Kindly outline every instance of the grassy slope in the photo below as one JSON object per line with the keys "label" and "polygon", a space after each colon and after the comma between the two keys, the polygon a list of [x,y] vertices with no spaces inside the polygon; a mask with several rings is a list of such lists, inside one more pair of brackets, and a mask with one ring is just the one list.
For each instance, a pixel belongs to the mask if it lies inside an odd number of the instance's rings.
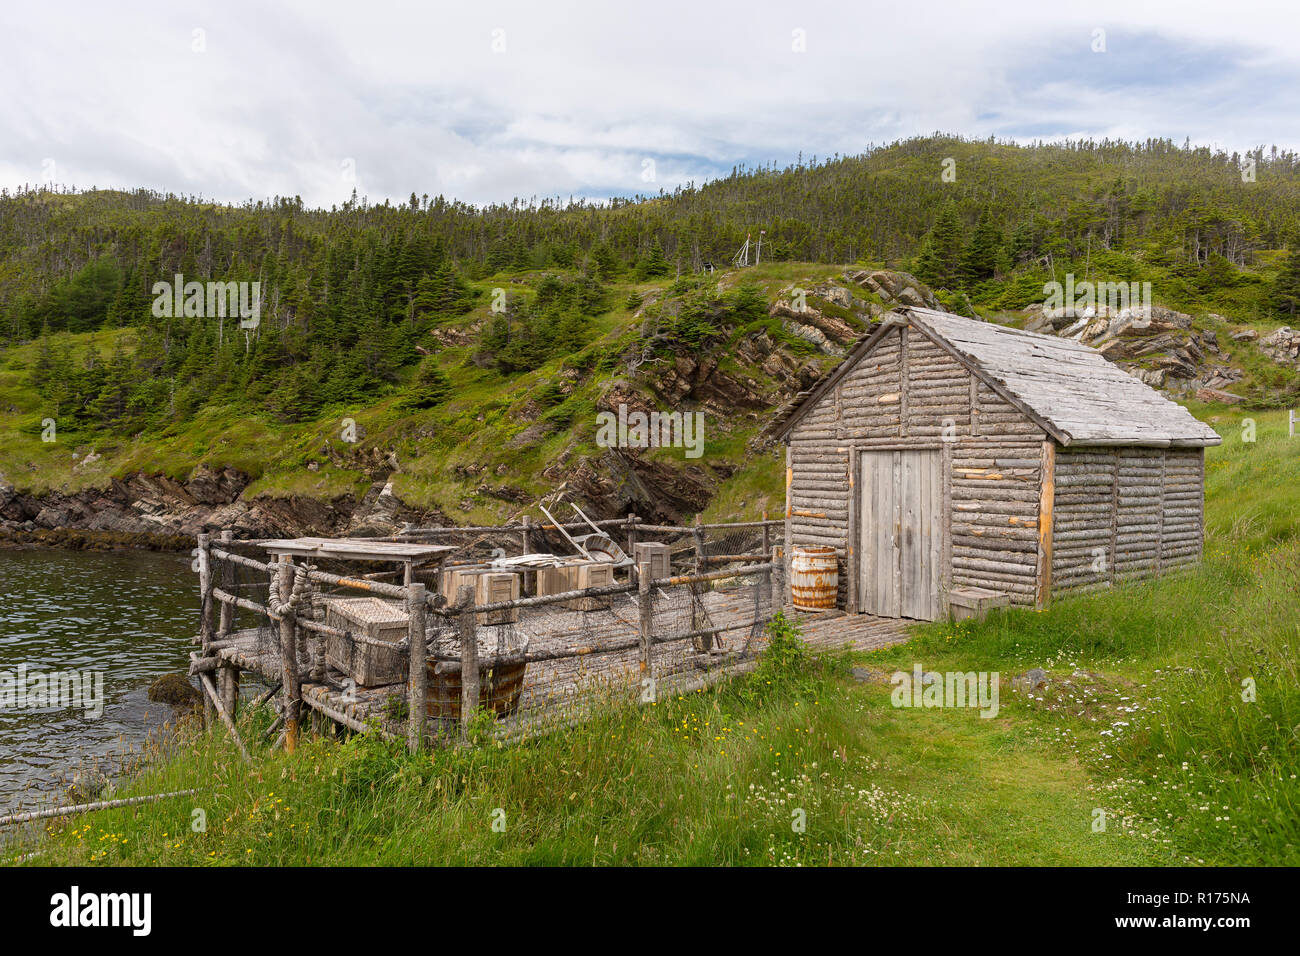
{"label": "grassy slope", "polygon": [[[194,420],[135,437],[60,431],[54,444],[41,441],[41,423],[48,413],[28,382],[37,349],[32,343],[0,352],[0,475],[23,491],[75,490],[106,485],[110,479],[141,471],[184,479],[199,465],[235,467],[255,478],[247,493],[327,498],[346,493],[361,494],[371,481],[351,454],[371,446],[396,450],[400,466],[394,478],[394,493],[416,507],[439,508],[464,523],[495,522],[508,517],[519,507],[479,491],[480,486],[517,488],[536,499],[554,488],[540,473],[558,458],[594,454],[596,400],[607,387],[626,376],[624,368],[609,360],[630,346],[642,322],[625,306],[629,291],[662,295],[666,281],[614,284],[607,293],[608,310],[593,320],[594,340],[577,355],[555,358],[533,372],[510,377],[472,363],[473,345],[447,346],[438,355],[453,384],[452,398],[440,408],[414,412],[401,406],[400,392],[379,398],[371,406],[329,408],[313,421],[288,426],[236,407],[204,409]],[[780,507],[781,481],[765,463],[751,460],[746,447],[756,428],[750,421],[707,421],[706,450],[700,464],[744,471],[748,494],[726,499],[745,516]],[[772,296],[795,280],[810,284],[843,271],[837,266],[781,263],[748,269],[743,280],[761,285]],[[135,334],[129,330],[106,330],[82,335],[63,335],[77,355],[91,342],[106,357],[119,339],[129,351]],[[755,378],[774,396],[776,385],[751,367],[742,369],[721,349],[722,369]],[[520,444],[520,433],[540,420],[554,422],[550,435]],[[447,327],[451,330],[468,328],[488,317],[486,303]],[[360,443],[353,447],[340,440],[346,417],[356,422]],[[485,290],[509,282],[499,275],[477,283]],[[735,286],[739,275],[721,276],[723,287]],[[81,459],[92,449],[99,457],[87,465]],[[568,394],[554,392],[554,384],[561,383]],[[649,391],[643,380],[632,387]]]}
{"label": "grassy slope", "polygon": [[[922,625],[908,644],[857,658],[871,669],[996,670],[1003,675],[1001,712],[992,720],[966,709],[895,709],[886,684],[856,682],[838,659],[807,669],[781,669],[649,708],[621,708],[582,728],[526,744],[406,758],[398,748],[358,737],[345,746],[313,741],[297,755],[264,754],[253,769],[239,764],[222,734],[201,738],[127,784],[129,793],[200,786],[199,798],[90,815],[52,831],[39,862],[332,864],[339,863],[610,863],[1295,864],[1300,861],[1300,751],[1292,729],[1300,724],[1300,685],[1295,648],[1300,634],[1300,507],[1300,439],[1286,439],[1284,415],[1256,415],[1257,442],[1243,443],[1240,421],[1223,416],[1224,446],[1209,453],[1207,561],[1195,571],[1058,602],[1046,612],[1014,611],[975,625]],[[1055,678],[1047,691],[1027,698],[1009,691],[1010,676],[1039,665]],[[206,833],[189,827],[195,805],[207,813]],[[807,832],[790,827],[795,808],[808,811]],[[1257,701],[1240,700],[1246,676],[1257,682]],[[1091,829],[1097,807],[1109,813],[1106,832]],[[491,830],[496,809],[505,810],[506,832]]]}
{"label": "grassy slope", "polygon": [[[57,443],[41,442],[41,423],[48,413],[30,386],[27,372],[37,353],[33,343],[0,352],[0,475],[21,490],[40,492],[105,486],[111,478],[143,471],[184,479],[198,465],[232,466],[254,477],[248,494],[301,495],[323,499],[364,493],[371,480],[357,454],[377,447],[398,454],[394,491],[413,506],[440,510],[464,523],[502,521],[519,509],[509,498],[542,496],[554,486],[540,475],[552,463],[594,454],[596,400],[612,384],[629,385],[648,394],[647,373],[630,383],[616,359],[634,340],[641,322],[625,304],[629,292],[662,297],[667,280],[613,285],[605,297],[611,307],[593,321],[594,340],[577,355],[553,359],[534,372],[511,377],[473,364],[471,345],[445,347],[438,358],[454,384],[452,398],[441,408],[414,412],[401,406],[401,392],[379,397],[368,407],[330,407],[314,420],[289,426],[235,407],[204,409],[191,421],[134,436],[59,431]],[[783,507],[779,452],[756,453],[748,447],[757,425],[739,418],[706,421],[706,452],[698,464],[730,474],[705,513],[707,518],[750,517]],[[1300,374],[1270,364],[1253,344],[1234,342],[1227,332],[1248,323],[1266,331],[1277,323],[1252,321],[1250,310],[1243,303],[1226,322],[1195,312],[1196,327],[1216,330],[1222,348],[1248,375],[1235,389],[1267,403],[1300,391]],[[793,283],[806,287],[841,275],[843,266],[801,263],[768,263],[719,277],[725,289],[744,281],[759,284],[771,298]],[[106,357],[120,338],[129,350],[135,333],[127,329],[66,336],[76,355],[90,342]],[[757,380],[775,401],[776,385],[759,370],[739,363],[726,343],[713,349],[722,371]],[[449,328],[466,329],[488,317],[485,303]],[[356,421],[361,442],[354,446],[341,441],[344,418]],[[549,434],[526,441],[520,433],[540,421],[552,424]],[[478,284],[484,291],[521,276],[492,276]],[[1017,313],[980,309],[996,320],[1018,322]],[[1194,404],[1193,411],[1205,418],[1223,409]],[[815,299],[815,306],[837,316],[843,311]],[[771,319],[773,336],[789,339]],[[93,449],[99,457],[86,465],[82,458]],[[951,307],[964,308],[964,302],[949,296]],[[852,289],[860,298],[875,299],[860,288]],[[653,453],[671,459],[672,449]]]}

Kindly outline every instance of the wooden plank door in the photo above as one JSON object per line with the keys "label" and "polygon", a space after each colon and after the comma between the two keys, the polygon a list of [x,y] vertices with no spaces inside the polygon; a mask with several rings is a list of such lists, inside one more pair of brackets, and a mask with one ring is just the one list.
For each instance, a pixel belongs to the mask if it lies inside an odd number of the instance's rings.
{"label": "wooden plank door", "polygon": [[859,510],[859,607],[862,612],[885,616],[934,620],[940,615],[940,560],[943,525],[940,509],[942,498],[941,454],[933,450],[863,451],[861,459],[861,506]]}

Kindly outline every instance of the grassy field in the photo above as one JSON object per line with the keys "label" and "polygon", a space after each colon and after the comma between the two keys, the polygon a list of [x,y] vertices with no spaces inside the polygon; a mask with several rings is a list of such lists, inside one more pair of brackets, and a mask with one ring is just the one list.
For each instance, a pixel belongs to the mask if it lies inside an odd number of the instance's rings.
{"label": "grassy field", "polygon": [[[1029,720],[982,721],[974,713],[898,712],[884,688],[854,681],[843,658],[812,661],[791,639],[758,671],[711,692],[698,692],[645,707],[622,706],[575,730],[518,746],[444,750],[412,757],[398,744],[358,735],[344,745],[312,740],[292,756],[260,752],[253,768],[240,763],[222,735],[200,736],[132,783],[132,792],[200,786],[201,795],[134,809],[103,812],[51,827],[38,863],[131,865],[558,864],[785,865],[1063,863],[1139,863],[1151,859],[1150,847],[1120,831],[1094,836],[1087,825],[1093,798],[1085,770],[1072,755],[1058,753]],[[196,808],[206,816],[206,832],[193,829]]]}

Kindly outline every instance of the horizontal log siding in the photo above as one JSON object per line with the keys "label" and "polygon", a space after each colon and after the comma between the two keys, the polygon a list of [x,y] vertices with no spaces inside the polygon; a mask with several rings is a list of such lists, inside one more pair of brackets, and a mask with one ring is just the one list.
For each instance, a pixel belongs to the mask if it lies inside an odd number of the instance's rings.
{"label": "horizontal log siding", "polygon": [[1120,448],[1112,450],[1060,448],[1057,455],[1056,517],[1053,538],[1053,583],[1055,593],[1101,586],[1126,577],[1153,574],[1200,559],[1203,527],[1201,478],[1203,453],[1200,449],[1167,449]]}
{"label": "horizontal log siding", "polygon": [[854,455],[872,448],[951,447],[949,536],[941,576],[952,586],[975,586],[1008,592],[1014,604],[1033,605],[1037,574],[1037,513],[1041,482],[1042,430],[996,392],[980,383],[953,357],[913,329],[908,332],[906,377],[899,332],[890,333],[795,425],[790,434],[791,463],[790,544],[831,545],[839,552],[840,604],[846,606],[848,580],[847,537],[850,485],[848,478]]}
{"label": "horizontal log siding", "polygon": [[1203,473],[1204,449],[1172,449],[1166,452],[1163,483],[1164,493],[1162,507],[1163,523],[1161,539],[1161,569],[1198,562],[1202,558],[1204,524],[1203,507]]}
{"label": "horizontal log siding", "polygon": [[1052,564],[1053,594],[1080,588],[1108,584],[1111,579],[1115,475],[1118,456],[1114,451],[1075,451],[1058,446],[1055,461],[1056,468]]}
{"label": "horizontal log siding", "polygon": [[[885,335],[870,354],[840,382],[836,390],[840,409],[837,435],[840,440],[898,439],[900,435],[902,383],[900,333],[895,331]],[[835,404],[831,395],[826,395],[812,414],[827,408],[834,414]],[[802,422],[791,438],[802,438]]]}
{"label": "horizontal log siding", "polygon": [[[980,587],[1007,592],[1013,605],[1034,605],[1036,597],[1038,550],[1038,510],[1042,477],[1042,435],[1041,431],[1026,440],[1019,435],[1009,437],[997,434],[959,437],[953,448],[952,481],[952,586],[957,587]],[[986,399],[988,404],[1004,401],[994,394]]]}
{"label": "horizontal log siding", "polygon": [[[792,440],[790,444],[791,460],[789,539],[792,548],[804,545],[835,547],[837,553],[839,580],[838,604],[844,607],[847,597],[847,531],[850,481],[849,476],[850,455],[848,448],[815,437],[807,440]],[[796,433],[820,410],[815,410],[799,426]]]}
{"label": "horizontal log siding", "polygon": [[905,434],[910,437],[941,437],[945,434],[969,434],[971,373],[944,350],[924,336],[911,331],[908,341],[907,368],[907,413]]}

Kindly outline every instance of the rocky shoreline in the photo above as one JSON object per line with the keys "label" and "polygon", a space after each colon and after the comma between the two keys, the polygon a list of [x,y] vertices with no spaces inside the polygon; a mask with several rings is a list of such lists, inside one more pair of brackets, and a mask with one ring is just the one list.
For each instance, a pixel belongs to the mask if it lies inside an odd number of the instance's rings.
{"label": "rocky shoreline", "polygon": [[[200,531],[229,527],[240,537],[272,537],[284,534],[344,533],[355,524],[362,510],[352,495],[325,502],[297,496],[282,499],[259,495],[247,501],[243,494],[251,479],[234,469],[213,470],[200,466],[185,482],[158,475],[137,474],[110,481],[109,486],[68,492],[26,493],[0,479],[0,546],[44,545],[89,550],[140,548],[151,550],[187,550]],[[377,493],[366,512],[375,518],[375,533],[386,533],[400,526],[400,501],[381,502]]]}

